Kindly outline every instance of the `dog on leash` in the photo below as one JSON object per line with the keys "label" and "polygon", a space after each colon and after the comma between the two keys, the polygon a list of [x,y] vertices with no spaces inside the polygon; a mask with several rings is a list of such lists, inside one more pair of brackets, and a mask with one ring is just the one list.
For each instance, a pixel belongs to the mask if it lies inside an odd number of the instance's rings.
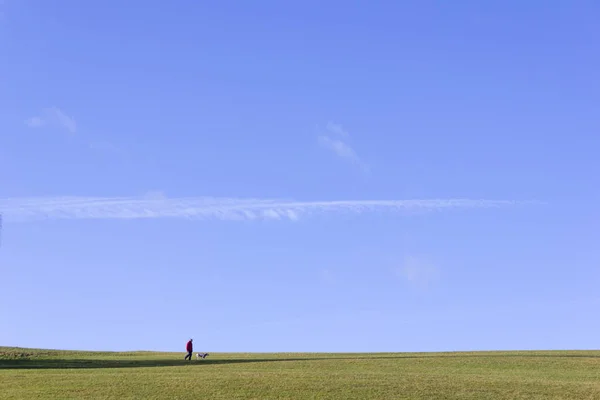
{"label": "dog on leash", "polygon": [[197,359],[203,358],[202,359],[206,358],[207,355],[208,357],[208,353],[197,353],[196,356]]}

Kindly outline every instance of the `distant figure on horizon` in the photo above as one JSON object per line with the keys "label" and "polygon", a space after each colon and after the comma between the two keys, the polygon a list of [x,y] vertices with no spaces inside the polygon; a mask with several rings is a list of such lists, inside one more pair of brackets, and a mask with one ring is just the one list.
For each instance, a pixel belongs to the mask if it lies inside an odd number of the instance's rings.
{"label": "distant figure on horizon", "polygon": [[187,342],[186,349],[187,353],[188,353],[184,359],[185,360],[186,360],[189,358],[190,361],[192,359],[193,347],[193,343],[192,345],[193,339],[191,339]]}

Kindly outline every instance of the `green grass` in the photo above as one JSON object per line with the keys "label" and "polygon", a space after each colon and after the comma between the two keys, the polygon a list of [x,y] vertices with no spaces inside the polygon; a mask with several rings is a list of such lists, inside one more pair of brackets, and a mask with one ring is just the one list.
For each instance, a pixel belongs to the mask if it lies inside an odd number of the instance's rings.
{"label": "green grass", "polygon": [[263,354],[212,354],[205,360],[183,361],[184,353],[133,352],[129,353],[52,351],[0,347],[0,399],[7,399],[319,399],[600,399],[600,351],[519,352],[440,353],[319,354],[295,353]]}

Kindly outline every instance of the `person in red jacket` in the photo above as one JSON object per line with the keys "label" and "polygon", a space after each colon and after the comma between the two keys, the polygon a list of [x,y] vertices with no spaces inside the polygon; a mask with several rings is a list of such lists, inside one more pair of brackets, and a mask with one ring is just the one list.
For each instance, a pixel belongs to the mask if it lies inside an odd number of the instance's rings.
{"label": "person in red jacket", "polygon": [[192,341],[193,343],[193,339],[191,339],[187,342],[186,349],[187,353],[188,353],[184,359],[188,359],[188,357],[190,361],[192,358],[193,346]]}

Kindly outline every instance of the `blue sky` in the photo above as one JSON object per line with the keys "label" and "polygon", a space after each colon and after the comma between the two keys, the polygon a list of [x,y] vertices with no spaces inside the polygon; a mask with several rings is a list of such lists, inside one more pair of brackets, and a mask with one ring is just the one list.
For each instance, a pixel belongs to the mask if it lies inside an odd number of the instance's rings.
{"label": "blue sky", "polygon": [[403,351],[598,348],[600,263],[598,202],[600,73],[598,4],[591,1],[401,2],[281,1],[155,2],[5,0],[0,7],[0,206],[4,219],[0,256],[0,345],[95,350],[182,350],[190,336],[200,351]]}

